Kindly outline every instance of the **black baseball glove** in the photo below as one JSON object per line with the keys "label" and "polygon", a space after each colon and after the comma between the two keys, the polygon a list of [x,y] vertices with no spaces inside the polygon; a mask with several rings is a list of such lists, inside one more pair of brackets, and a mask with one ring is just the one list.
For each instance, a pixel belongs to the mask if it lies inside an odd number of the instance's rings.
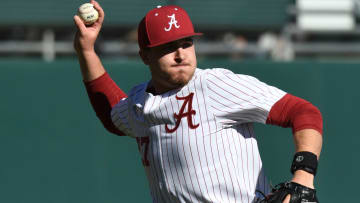
{"label": "black baseball glove", "polygon": [[286,183],[281,183],[277,185],[273,188],[271,193],[264,199],[259,202],[260,203],[282,203],[285,198],[288,194],[291,195],[290,203],[317,203],[319,202],[316,196],[316,190],[302,185],[294,182],[284,182]]}

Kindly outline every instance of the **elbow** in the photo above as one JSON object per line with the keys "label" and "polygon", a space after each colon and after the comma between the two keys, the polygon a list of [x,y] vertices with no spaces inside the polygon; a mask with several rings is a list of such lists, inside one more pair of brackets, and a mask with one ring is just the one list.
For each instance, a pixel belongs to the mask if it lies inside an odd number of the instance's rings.
{"label": "elbow", "polygon": [[97,114],[97,116],[101,122],[104,128],[109,132],[120,136],[124,136],[125,134],[123,132],[116,128],[116,127],[113,123],[111,119],[111,117],[109,111],[107,112],[103,112],[99,114]]}
{"label": "elbow", "polygon": [[317,131],[322,135],[323,129],[323,119],[321,113],[319,109],[309,102],[305,100],[287,93],[284,97],[274,104],[269,113],[266,123],[276,125],[283,127],[291,127],[293,132],[294,133],[301,130],[306,129],[313,129]]}
{"label": "elbow", "polygon": [[293,119],[293,131],[294,133],[301,130],[306,129],[312,129],[318,131],[322,136],[323,132],[323,118],[321,113],[319,109],[315,106],[308,102],[305,102],[298,106],[297,110],[294,114]]}
{"label": "elbow", "polygon": [[110,123],[112,124],[105,124],[103,123],[104,128],[109,132],[115,134],[119,136],[125,136],[125,134],[121,131],[116,128],[114,124]]}

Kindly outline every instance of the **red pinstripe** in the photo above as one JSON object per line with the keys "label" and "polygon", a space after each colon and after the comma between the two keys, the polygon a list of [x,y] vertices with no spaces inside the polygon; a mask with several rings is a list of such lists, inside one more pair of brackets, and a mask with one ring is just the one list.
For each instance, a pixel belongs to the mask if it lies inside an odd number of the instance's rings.
{"label": "red pinstripe", "polygon": [[[226,149],[224,143],[224,137],[223,133],[224,133],[223,131],[221,131],[221,135],[223,146],[224,155],[226,162],[229,175],[229,179],[231,180],[231,183],[233,191],[234,198],[236,201],[235,193],[235,189],[232,176],[231,173],[228,161],[226,154]],[[232,161],[232,157],[231,150],[229,150],[231,155],[231,159]],[[226,134],[226,130],[225,130],[225,134]]]}
{"label": "red pinstripe", "polygon": [[[196,98],[198,107],[198,112],[201,125],[200,123],[200,126],[203,134],[199,135],[204,141],[204,137],[202,136],[205,136],[204,133],[201,116],[200,106],[198,98],[198,96],[195,85],[195,81],[193,82],[194,88],[194,94]],[[206,181],[206,177],[205,177],[201,161],[201,157],[199,153],[199,151],[197,139],[198,136],[195,131],[196,144],[198,153],[198,156],[200,161],[200,165],[206,189],[208,196],[210,196],[209,194],[208,187]],[[209,168],[207,160],[206,150],[204,150],[206,162],[207,163],[207,167],[209,170]],[[203,144],[205,148],[204,142],[203,140]],[[192,122],[195,123],[195,122],[196,121]]]}
{"label": "red pinstripe", "polygon": [[[176,170],[177,177],[180,185],[181,182],[179,176],[178,169],[177,167],[174,167]],[[173,163],[175,164],[176,163],[175,160],[173,152],[173,150],[171,150],[172,152]],[[165,107],[168,117],[170,117],[170,115],[166,106],[165,104]],[[175,131],[175,139],[177,139],[177,131]],[[171,140],[171,141],[170,145],[173,146],[172,142],[174,138],[169,139]],[[182,187],[182,185],[180,188],[182,192],[183,193],[184,193]],[[167,154],[169,154],[168,147],[167,145]],[[169,157],[168,155],[168,160],[170,166],[170,162]],[[171,101],[170,104],[171,106]],[[175,185],[175,180],[174,183]],[[175,186],[174,187],[175,189]]]}
{"label": "red pinstripe", "polygon": [[[150,163],[150,165],[153,165],[154,171],[154,172],[156,175],[157,179],[159,182],[162,181],[159,177],[162,177],[161,172],[161,170],[160,169],[156,169],[155,165],[156,166],[159,166],[160,168],[161,164],[158,159],[158,161],[160,164],[155,164],[155,160],[154,156],[155,152],[154,151],[155,147],[152,148],[153,154],[152,153],[153,164]],[[161,189],[157,187],[158,190],[160,194],[161,199],[162,197],[162,202],[167,202],[164,200],[164,196],[160,190]],[[158,126],[156,127],[155,128],[155,132],[158,131],[160,132],[160,127]],[[152,122],[152,123],[156,124],[156,120],[153,120],[149,118]],[[155,103],[156,99],[155,97],[153,100],[153,104]],[[156,133],[155,136],[156,138],[156,134],[159,135],[160,135],[160,133]],[[155,109],[157,107],[153,105],[152,105]],[[159,175],[158,177],[158,173],[160,173]],[[160,137],[157,138],[160,139]],[[160,100],[161,102],[161,97]],[[159,149],[158,147],[157,149]]]}
{"label": "red pinstripe", "polygon": [[[236,144],[235,147],[236,157],[238,158],[240,157],[241,161],[242,162],[243,162],[242,159],[242,154],[240,150],[238,148]],[[235,142],[234,133],[234,131],[231,131],[231,135],[233,142],[234,144]],[[245,185],[246,188],[244,173],[244,170],[240,170],[242,171],[243,180],[243,184]],[[236,133],[235,137],[237,137],[239,141],[240,145],[241,148],[241,143],[239,137],[241,137],[237,134]],[[239,188],[241,188],[241,186],[238,179],[240,177],[237,177],[237,181],[238,181]],[[241,193],[240,192],[241,198],[241,202],[243,198],[243,197]],[[238,154],[238,151],[240,151],[240,156]]]}
{"label": "red pinstripe", "polygon": [[[166,176],[164,177],[167,185],[166,190],[169,191],[167,190],[171,189],[169,182],[169,180],[167,172],[165,169],[162,169],[163,173]],[[160,154],[162,163],[162,168],[164,167],[165,167],[164,159],[162,151]],[[161,135],[166,132],[162,132],[162,128],[160,128],[161,124],[159,127],[159,129],[160,127],[159,132],[160,130],[159,135]],[[158,108],[159,110],[160,115],[162,119],[164,119],[162,115],[161,108]],[[159,106],[163,105],[162,104],[163,96],[160,101]],[[160,146],[161,152],[163,149],[162,144],[160,144],[161,148]],[[159,136],[159,139],[162,139],[162,136]],[[162,141],[159,143],[163,143]],[[163,123],[165,122],[160,122]]]}
{"label": "red pinstripe", "polygon": [[[225,130],[227,141],[228,139],[228,148],[230,152],[231,156],[231,159],[233,166],[235,172],[236,167],[234,161],[233,155],[231,149],[231,142],[229,141],[229,137],[228,130]],[[240,190],[241,186],[240,188],[241,185],[240,184],[237,176],[235,176],[236,181],[239,188]],[[242,195],[240,192],[240,197],[242,200]],[[234,194],[234,198],[236,201],[236,197]],[[233,191],[234,193],[235,195],[235,191]]]}
{"label": "red pinstripe", "polygon": [[[203,84],[202,79],[202,77],[200,77],[200,85],[202,92],[201,90],[203,100],[205,105],[204,104],[205,108],[206,118],[209,129],[209,133],[211,133],[211,126],[208,114],[207,105],[206,101],[205,103],[204,89],[202,85]],[[214,148],[210,147],[211,151],[212,158],[214,166],[215,166],[214,160],[213,149]],[[218,173],[216,167],[213,168],[215,168],[216,178],[217,176],[217,181],[220,182],[219,180]],[[210,136],[210,145],[213,145],[211,144],[212,138],[211,140],[212,136]],[[213,189],[215,193],[215,188],[214,184],[213,184]],[[222,194],[220,189],[220,194],[222,199]],[[210,178],[212,182],[213,183],[212,178],[210,175]],[[205,146],[204,144],[204,148],[205,150]]]}
{"label": "red pinstripe", "polygon": [[[249,128],[249,123],[247,126],[246,124],[248,132],[250,136],[250,138],[249,138],[251,143],[252,153],[251,152],[252,157],[253,167],[252,166],[253,170],[253,184],[255,184],[256,180],[255,182],[255,165],[254,154],[253,147],[254,149],[253,144],[253,140],[252,138],[253,136]],[[256,187],[257,186],[253,185],[254,190]]]}
{"label": "red pinstripe", "polygon": [[[218,158],[220,159],[217,161],[221,163],[220,156],[220,150],[219,152],[218,142],[216,142],[216,146],[218,154]],[[221,164],[221,168],[223,176],[224,182],[226,182],[224,171],[222,164]],[[218,131],[218,126],[217,128],[218,123],[216,122],[215,121],[216,131],[216,136],[217,138],[219,134]],[[230,201],[227,187],[224,188],[226,188],[227,196],[228,200]],[[215,116],[214,119],[215,120],[216,120]],[[218,138],[215,139],[218,140]],[[219,187],[220,189],[220,184]]]}

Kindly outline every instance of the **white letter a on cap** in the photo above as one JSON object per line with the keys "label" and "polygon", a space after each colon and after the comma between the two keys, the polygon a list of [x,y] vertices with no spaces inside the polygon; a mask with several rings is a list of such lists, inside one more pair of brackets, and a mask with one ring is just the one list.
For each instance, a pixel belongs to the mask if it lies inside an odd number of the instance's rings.
{"label": "white letter a on cap", "polygon": [[169,26],[167,29],[165,26],[164,30],[166,31],[170,31],[172,29],[172,25],[176,26],[175,27],[175,28],[179,28],[181,26],[177,25],[177,20],[175,18],[175,14],[172,15],[167,17],[171,18],[170,23],[169,21]]}

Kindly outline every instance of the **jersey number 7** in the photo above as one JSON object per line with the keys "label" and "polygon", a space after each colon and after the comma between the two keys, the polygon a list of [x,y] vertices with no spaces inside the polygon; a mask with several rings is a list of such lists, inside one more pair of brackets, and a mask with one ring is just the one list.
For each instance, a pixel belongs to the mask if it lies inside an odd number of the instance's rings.
{"label": "jersey number 7", "polygon": [[150,165],[149,161],[147,157],[149,148],[149,136],[145,137],[137,137],[136,139],[138,146],[139,152],[141,153],[142,159],[142,163],[144,167],[146,167]]}

